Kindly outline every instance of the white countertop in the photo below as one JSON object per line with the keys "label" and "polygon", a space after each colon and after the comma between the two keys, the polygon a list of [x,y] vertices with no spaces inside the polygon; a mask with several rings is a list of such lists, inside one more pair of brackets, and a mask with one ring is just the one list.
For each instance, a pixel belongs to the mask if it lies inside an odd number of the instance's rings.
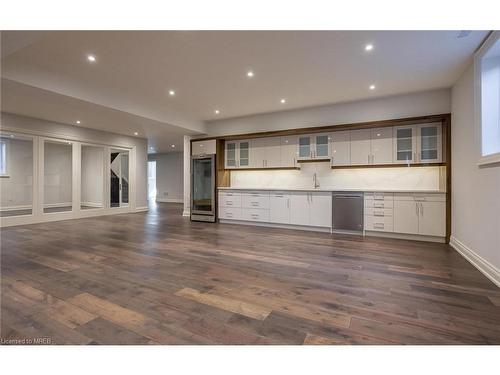
{"label": "white countertop", "polygon": [[218,190],[231,190],[254,191],[306,191],[329,192],[385,192],[408,193],[447,193],[443,190],[437,190],[401,189],[339,189],[305,188],[253,188],[231,187],[219,187]]}

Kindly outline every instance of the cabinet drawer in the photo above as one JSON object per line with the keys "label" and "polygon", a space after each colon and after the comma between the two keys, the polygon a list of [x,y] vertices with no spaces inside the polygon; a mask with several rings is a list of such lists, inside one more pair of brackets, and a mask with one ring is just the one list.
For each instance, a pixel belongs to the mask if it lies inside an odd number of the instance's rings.
{"label": "cabinet drawer", "polygon": [[365,215],[365,230],[374,231],[393,232],[393,217],[391,216],[380,217],[376,216],[371,216]]}
{"label": "cabinet drawer", "polygon": [[432,202],[446,202],[446,195],[443,193],[430,194],[428,193],[394,193],[394,200],[399,201],[414,201],[423,202],[427,201]]}
{"label": "cabinet drawer", "polygon": [[245,208],[254,208],[269,209],[269,194],[265,195],[261,194],[243,194],[242,197],[242,207]]}
{"label": "cabinet drawer", "polygon": [[237,193],[226,193],[222,194],[219,194],[219,198],[218,205],[221,207],[241,207],[241,194]]}
{"label": "cabinet drawer", "polygon": [[240,220],[242,212],[241,208],[221,207],[219,207],[219,219],[227,219]]}
{"label": "cabinet drawer", "polygon": [[252,221],[265,222],[269,222],[269,210],[261,209],[242,209],[242,220]]}
{"label": "cabinet drawer", "polygon": [[366,208],[365,206],[365,211],[364,211],[366,216],[370,216],[383,217],[388,216],[392,217],[393,215],[393,209],[392,207],[388,208],[376,208],[370,207]]}
{"label": "cabinet drawer", "polygon": [[383,201],[392,201],[394,196],[394,193],[382,192],[365,192],[364,195],[366,200]]}
{"label": "cabinet drawer", "polygon": [[365,210],[370,208],[379,209],[385,209],[389,208],[392,209],[394,204],[395,203],[391,200],[378,200],[366,199],[365,197]]}

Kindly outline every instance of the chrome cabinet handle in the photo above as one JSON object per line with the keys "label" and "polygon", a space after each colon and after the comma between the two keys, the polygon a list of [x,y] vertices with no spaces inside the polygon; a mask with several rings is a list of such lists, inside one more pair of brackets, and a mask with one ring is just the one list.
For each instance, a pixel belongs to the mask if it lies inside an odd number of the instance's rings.
{"label": "chrome cabinet handle", "polygon": [[381,217],[385,216],[383,211],[374,211],[374,216],[378,216]]}
{"label": "chrome cabinet handle", "polygon": [[288,197],[287,202],[287,207],[289,210],[290,206],[290,200]]}
{"label": "chrome cabinet handle", "polygon": [[374,223],[373,226],[374,228],[379,229],[384,229],[384,224],[382,223]]}
{"label": "chrome cabinet handle", "polygon": [[424,208],[423,203],[420,203],[420,206],[421,216],[425,215],[424,214]]}
{"label": "chrome cabinet handle", "polygon": [[375,208],[384,208],[384,203],[379,203],[375,202],[374,205]]}
{"label": "chrome cabinet handle", "polygon": [[418,201],[416,204],[416,214],[418,217],[419,213],[419,210]]}

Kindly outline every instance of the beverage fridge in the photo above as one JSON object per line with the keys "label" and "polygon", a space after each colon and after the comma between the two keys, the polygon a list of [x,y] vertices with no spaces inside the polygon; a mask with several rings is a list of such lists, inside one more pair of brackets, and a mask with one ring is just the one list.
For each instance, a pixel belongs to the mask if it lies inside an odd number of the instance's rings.
{"label": "beverage fridge", "polygon": [[202,155],[198,156],[192,156],[191,163],[191,220],[196,221],[215,222],[216,217],[215,188],[215,170],[215,155]]}

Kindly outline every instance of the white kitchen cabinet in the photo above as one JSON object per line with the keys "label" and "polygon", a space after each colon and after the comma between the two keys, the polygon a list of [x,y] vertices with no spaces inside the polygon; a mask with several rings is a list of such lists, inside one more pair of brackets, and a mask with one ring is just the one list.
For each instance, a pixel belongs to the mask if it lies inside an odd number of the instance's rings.
{"label": "white kitchen cabinet", "polygon": [[212,140],[200,141],[193,141],[191,145],[192,146],[191,150],[191,154],[194,156],[216,154],[216,141],[217,140],[213,139]]}
{"label": "white kitchen cabinet", "polygon": [[310,192],[309,195],[310,199],[310,203],[309,210],[310,221],[309,225],[319,227],[332,227],[332,192]]}
{"label": "white kitchen cabinet", "polygon": [[347,166],[351,164],[351,157],[350,153],[351,147],[350,131],[339,131],[332,133],[331,138],[332,138],[331,145],[331,150],[332,166]]}
{"label": "white kitchen cabinet", "polygon": [[290,224],[297,225],[309,225],[310,221],[310,210],[309,192],[291,192],[290,195]]}
{"label": "white kitchen cabinet", "polygon": [[351,165],[366,165],[370,164],[371,158],[371,129],[361,129],[359,130],[351,130],[350,133],[351,144],[350,145],[350,153]]}
{"label": "white kitchen cabinet", "polygon": [[241,204],[242,208],[250,208],[269,209],[269,191],[250,191],[248,192],[243,192],[241,196]]}
{"label": "white kitchen cabinet", "polygon": [[244,168],[248,168],[250,165],[250,140],[241,140],[239,141],[226,141],[225,146],[225,168],[231,169]]}
{"label": "white kitchen cabinet", "polygon": [[269,209],[270,213],[270,223],[286,224],[290,224],[290,194],[283,192],[271,192],[270,197]]}
{"label": "white kitchen cabinet", "polygon": [[385,127],[381,128],[377,128],[371,129],[371,164],[377,165],[386,164],[392,164],[393,154],[393,132],[391,127]]}
{"label": "white kitchen cabinet", "polygon": [[269,222],[269,210],[265,209],[242,209],[241,219],[246,221],[265,222]]}
{"label": "white kitchen cabinet", "polygon": [[321,133],[319,134],[308,135],[298,136],[298,159],[301,160],[330,159],[330,141],[331,137],[329,133]]}
{"label": "white kitchen cabinet", "polygon": [[250,143],[251,153],[250,168],[273,168],[281,166],[281,141],[280,137],[274,137],[266,138],[262,138],[252,139]]}
{"label": "white kitchen cabinet", "polygon": [[426,235],[435,236],[439,236],[444,237],[446,234],[446,206],[445,202],[433,201],[426,201],[424,202],[418,202],[420,206],[419,209],[420,216],[419,221],[419,234]]}
{"label": "white kitchen cabinet", "polygon": [[394,202],[393,214],[394,218],[394,232],[398,233],[415,234],[419,234],[419,221],[418,206],[414,200],[397,200],[397,198]]}
{"label": "white kitchen cabinet", "polygon": [[416,162],[417,152],[417,148],[416,125],[409,125],[407,126],[397,126],[393,127],[393,158],[392,162],[395,164],[410,164]]}
{"label": "white kitchen cabinet", "polygon": [[252,168],[264,168],[265,164],[265,152],[267,144],[267,138],[259,138],[250,140],[250,144],[252,156],[249,167]]}
{"label": "white kitchen cabinet", "polygon": [[421,124],[417,125],[417,139],[418,161],[420,163],[437,163],[442,161],[442,130],[441,123],[431,123],[427,124]]}
{"label": "white kitchen cabinet", "polygon": [[298,155],[297,146],[297,136],[285,136],[280,138],[280,153],[281,167],[297,167],[297,159]]}

